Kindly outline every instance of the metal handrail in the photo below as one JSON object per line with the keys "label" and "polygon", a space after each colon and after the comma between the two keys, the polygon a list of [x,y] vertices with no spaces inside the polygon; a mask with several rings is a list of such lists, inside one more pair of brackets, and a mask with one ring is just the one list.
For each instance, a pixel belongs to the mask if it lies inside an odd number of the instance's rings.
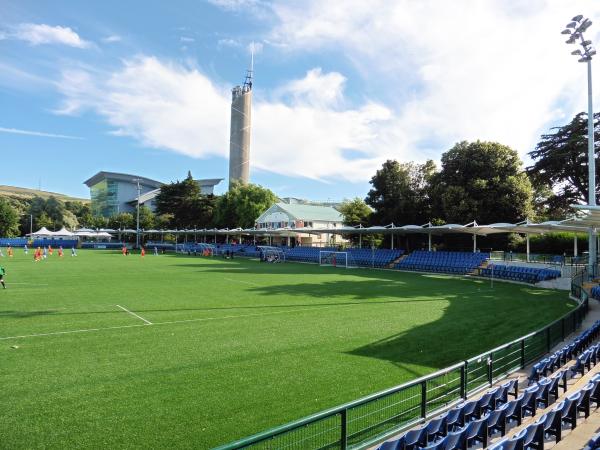
{"label": "metal handrail", "polygon": [[[417,404],[413,409],[424,411],[419,417],[400,426],[393,427],[380,434],[358,444],[353,448],[364,448],[416,424],[458,402],[468,395],[476,392],[488,386],[493,382],[506,377],[510,373],[523,368],[525,364],[524,355],[525,341],[531,337],[545,333],[549,336],[549,329],[562,321],[564,331],[564,321],[574,316],[578,319],[574,323],[574,329],[578,327],[587,313],[588,305],[588,295],[580,285],[576,285],[576,280],[584,271],[572,277],[572,287],[580,287],[580,296],[576,299],[579,303],[578,307],[556,320],[542,328],[464,361],[413,380],[335,407],[314,414],[303,418],[256,434],[216,448],[215,450],[230,450],[241,449],[273,439],[288,432],[300,429],[318,421],[339,415],[341,419],[339,434],[339,448],[344,449],[348,448],[347,440],[349,436],[347,428],[348,422],[348,412],[355,408],[419,385],[424,389],[422,400],[427,401],[427,382],[433,380],[450,372],[460,369],[461,373],[459,390],[459,396],[448,401],[445,406],[428,412],[426,403]],[[508,371],[499,377],[493,378],[493,366],[488,368],[486,373],[476,377],[477,387],[469,391],[468,384],[473,381],[467,378],[469,364],[480,362],[484,358],[489,361],[492,355],[515,344],[521,344],[521,357],[510,362],[520,362],[519,366]],[[509,365],[504,364],[503,369]]]}

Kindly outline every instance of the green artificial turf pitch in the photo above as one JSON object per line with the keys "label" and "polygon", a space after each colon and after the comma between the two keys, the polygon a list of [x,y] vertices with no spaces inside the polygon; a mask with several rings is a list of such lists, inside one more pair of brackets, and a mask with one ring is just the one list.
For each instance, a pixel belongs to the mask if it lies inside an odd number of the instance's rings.
{"label": "green artificial turf pitch", "polygon": [[521,285],[496,282],[492,290],[489,281],[436,275],[422,275],[379,270],[328,268],[305,264],[270,264],[238,258],[233,260],[169,255],[123,256],[118,252],[80,250],[78,258],[53,256],[36,264],[18,248],[14,258],[0,259],[7,271],[8,290],[0,290],[0,448],[210,448],[404,382],[477,354],[543,326],[575,307],[564,291],[541,290]]}

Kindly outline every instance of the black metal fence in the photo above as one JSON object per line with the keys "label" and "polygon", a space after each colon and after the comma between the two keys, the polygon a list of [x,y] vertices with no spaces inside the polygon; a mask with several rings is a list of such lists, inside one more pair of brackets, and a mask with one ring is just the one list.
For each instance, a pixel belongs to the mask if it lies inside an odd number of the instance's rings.
{"label": "black metal fence", "polygon": [[401,385],[308,417],[220,447],[217,450],[256,449],[288,449],[299,450],[360,449],[373,445],[445,410],[468,396],[486,388],[542,356],[568,335],[578,329],[588,310],[588,297],[582,286],[586,274],[582,273],[580,278],[573,278],[572,293],[580,302],[577,308],[546,327],[463,362]]}

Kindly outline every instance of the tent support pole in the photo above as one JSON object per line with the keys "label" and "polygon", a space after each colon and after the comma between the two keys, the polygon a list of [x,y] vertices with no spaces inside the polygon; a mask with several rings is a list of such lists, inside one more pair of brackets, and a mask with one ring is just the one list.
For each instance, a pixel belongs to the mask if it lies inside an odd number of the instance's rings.
{"label": "tent support pole", "polygon": [[530,236],[528,233],[526,236],[526,261],[529,262],[530,262]]}
{"label": "tent support pole", "polygon": [[432,251],[432,237],[431,233],[428,233],[428,251]]}

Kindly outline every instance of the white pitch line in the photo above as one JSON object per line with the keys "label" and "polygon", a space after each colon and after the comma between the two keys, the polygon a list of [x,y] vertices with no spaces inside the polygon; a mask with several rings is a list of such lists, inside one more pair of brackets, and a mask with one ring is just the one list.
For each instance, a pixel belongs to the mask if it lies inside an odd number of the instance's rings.
{"label": "white pitch line", "polygon": [[135,313],[120,305],[115,305],[130,314],[140,319],[146,323],[148,325],[152,325],[152,322],[149,321]]}
{"label": "white pitch line", "polygon": [[67,334],[80,333],[99,331],[124,328],[143,327],[147,324],[137,324],[135,325],[115,326],[109,327],[71,330],[55,332],[44,333],[25,335],[14,336],[4,337],[0,337],[0,340],[5,340],[22,338],[37,337],[41,337],[46,336]]}
{"label": "white pitch line", "polygon": [[235,282],[246,284],[254,286],[261,286],[261,285],[251,282],[247,281],[232,279],[228,278],[224,278],[225,280]]}
{"label": "white pitch line", "polygon": [[[225,319],[230,319],[281,314],[297,312],[311,311],[339,307],[348,307],[352,305],[332,305],[334,306],[307,308],[274,312],[237,315],[223,316],[192,319],[187,319],[174,321],[158,322],[152,323],[152,326],[205,321]],[[139,324],[135,325],[128,325],[97,328],[83,329],[54,332],[4,337],[0,337],[0,340],[4,340],[24,338],[49,336],[54,335],[71,334],[76,333],[95,332],[109,330],[128,328],[143,327],[147,326],[147,324]]]}

